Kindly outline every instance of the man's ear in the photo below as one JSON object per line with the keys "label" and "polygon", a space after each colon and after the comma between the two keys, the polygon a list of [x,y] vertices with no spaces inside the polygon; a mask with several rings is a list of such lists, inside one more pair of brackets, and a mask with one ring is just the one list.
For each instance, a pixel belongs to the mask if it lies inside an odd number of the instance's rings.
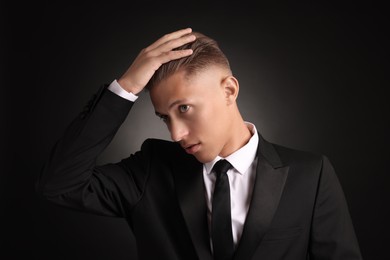
{"label": "man's ear", "polygon": [[235,76],[229,75],[222,80],[222,85],[226,96],[227,104],[233,104],[236,100],[238,96],[239,90],[239,83],[237,79],[234,77]]}

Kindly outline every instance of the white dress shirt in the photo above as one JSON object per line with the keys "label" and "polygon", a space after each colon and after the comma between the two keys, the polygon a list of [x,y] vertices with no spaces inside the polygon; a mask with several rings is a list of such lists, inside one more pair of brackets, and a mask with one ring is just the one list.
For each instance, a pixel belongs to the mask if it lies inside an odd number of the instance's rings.
{"label": "white dress shirt", "polygon": [[[249,207],[255,179],[257,162],[256,156],[259,138],[256,128],[252,123],[245,122],[253,135],[246,145],[225,158],[234,167],[227,171],[230,186],[232,231],[234,245],[237,246],[242,234],[243,228]],[[206,191],[206,197],[209,228],[210,228],[211,219],[212,199],[216,177],[212,171],[213,165],[219,160],[224,158],[218,156],[212,161],[204,164],[203,171],[204,180]]]}
{"label": "white dress shirt", "polygon": [[[255,125],[249,122],[245,122],[252,134],[252,136],[247,144],[224,159],[230,162],[233,167],[227,173],[229,179],[231,200],[231,208],[232,232],[234,245],[237,246],[242,234],[243,228],[249,208],[256,172],[257,161],[256,156],[259,138]],[[209,228],[210,228],[211,219],[212,199],[216,177],[212,171],[213,165],[219,160],[224,158],[217,156],[214,160],[203,165],[203,174],[206,193],[207,213]],[[133,102],[139,97],[124,90],[115,79],[109,86],[108,89],[118,95]]]}
{"label": "white dress shirt", "polygon": [[138,98],[138,96],[133,94],[133,93],[127,91],[123,89],[117,81],[118,80],[114,80],[108,87],[109,90],[122,97],[133,102]]}

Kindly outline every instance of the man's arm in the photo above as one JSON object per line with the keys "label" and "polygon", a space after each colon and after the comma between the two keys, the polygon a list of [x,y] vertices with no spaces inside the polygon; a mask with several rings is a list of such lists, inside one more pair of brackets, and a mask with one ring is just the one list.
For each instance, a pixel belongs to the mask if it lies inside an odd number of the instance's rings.
{"label": "man's arm", "polygon": [[358,243],[350,216],[348,206],[341,186],[334,170],[328,159],[324,157],[315,206],[311,234],[311,239],[309,251],[310,259],[349,260],[361,260],[362,258]]}
{"label": "man's arm", "polygon": [[126,118],[133,104],[134,103],[118,96],[112,92],[107,90],[107,85],[101,87],[98,91],[87,104],[84,109],[72,122],[67,128],[63,136],[56,143],[52,149],[50,156],[45,165],[38,180],[37,187],[38,191],[44,195],[49,197],[67,193],[75,189],[80,185],[86,182],[92,175],[95,164],[97,158],[112,140],[120,126]]}
{"label": "man's arm", "polygon": [[[164,63],[192,54],[192,50],[172,50],[195,39],[190,35],[191,29],[183,29],[164,36],[148,47],[143,49],[128,69],[118,81],[113,83],[108,91],[107,85],[100,88],[84,109],[67,128],[64,135],[54,146],[49,158],[42,171],[37,183],[37,191],[50,200],[62,205],[106,215],[124,215],[125,207],[129,207],[136,201],[141,193],[137,189],[143,185],[138,185],[132,176],[134,173],[118,164],[110,164],[100,167],[96,167],[96,159],[108,145],[127,116],[133,104],[130,100],[144,88],[157,69]],[[142,153],[138,152],[132,156],[132,160],[136,165],[132,168],[142,172],[144,163]]]}

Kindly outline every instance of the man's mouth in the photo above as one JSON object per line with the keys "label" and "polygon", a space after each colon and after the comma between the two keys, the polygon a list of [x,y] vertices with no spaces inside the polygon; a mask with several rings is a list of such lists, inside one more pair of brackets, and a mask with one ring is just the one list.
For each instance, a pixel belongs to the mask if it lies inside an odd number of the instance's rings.
{"label": "man's mouth", "polygon": [[200,143],[195,144],[189,145],[184,147],[185,151],[189,154],[193,154],[197,152],[200,148]]}

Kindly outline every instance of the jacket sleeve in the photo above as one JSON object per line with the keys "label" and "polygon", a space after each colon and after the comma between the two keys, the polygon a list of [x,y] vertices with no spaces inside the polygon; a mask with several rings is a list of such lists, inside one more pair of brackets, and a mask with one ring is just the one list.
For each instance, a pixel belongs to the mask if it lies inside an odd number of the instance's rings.
{"label": "jacket sleeve", "polygon": [[309,251],[310,259],[333,260],[360,260],[362,258],[345,197],[341,186],[333,168],[327,157],[323,156],[322,166],[313,217],[311,232],[311,239]]}
{"label": "jacket sleeve", "polygon": [[132,164],[131,170],[121,162],[96,167],[96,159],[109,144],[128,115],[133,103],[113,93],[107,89],[107,85],[103,85],[88,103],[84,110],[74,119],[65,131],[64,135],[55,144],[36,182],[36,190],[47,199],[62,206],[106,216],[125,216],[140,197],[143,178],[133,176],[137,174],[141,177],[145,170],[144,154],[140,151],[130,156],[129,160]]}

